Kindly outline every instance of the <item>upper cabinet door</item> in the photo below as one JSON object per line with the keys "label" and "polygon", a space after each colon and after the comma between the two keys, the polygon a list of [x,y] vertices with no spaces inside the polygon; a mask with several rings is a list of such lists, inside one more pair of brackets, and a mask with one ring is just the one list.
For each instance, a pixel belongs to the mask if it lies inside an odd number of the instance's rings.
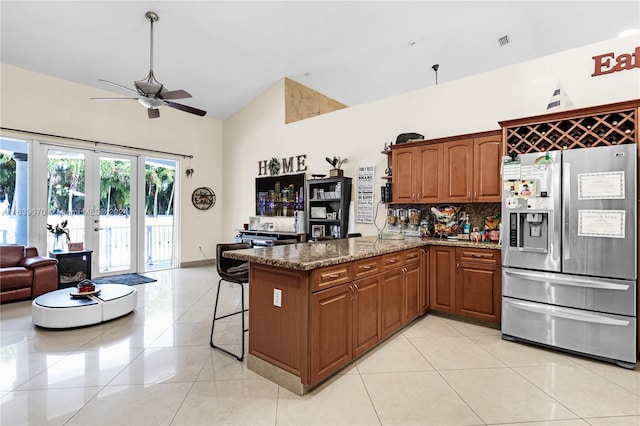
{"label": "upper cabinet door", "polygon": [[443,170],[443,144],[437,143],[438,144],[425,145],[416,147],[416,155],[418,159],[418,166],[417,181],[418,189],[416,198],[418,203],[432,203],[441,202],[443,198],[442,194]]}
{"label": "upper cabinet door", "polygon": [[473,202],[501,202],[501,186],[500,173],[502,153],[502,138],[500,133],[495,135],[487,136],[474,139],[473,157],[474,167],[474,177]]}
{"label": "upper cabinet door", "polygon": [[392,197],[394,203],[410,203],[415,202],[416,186],[416,173],[414,151],[413,147],[395,149],[392,153]]}
{"label": "upper cabinet door", "polygon": [[473,139],[460,139],[462,140],[448,142],[444,143],[444,180],[443,189],[444,197],[447,202],[469,202],[472,200],[473,184]]}

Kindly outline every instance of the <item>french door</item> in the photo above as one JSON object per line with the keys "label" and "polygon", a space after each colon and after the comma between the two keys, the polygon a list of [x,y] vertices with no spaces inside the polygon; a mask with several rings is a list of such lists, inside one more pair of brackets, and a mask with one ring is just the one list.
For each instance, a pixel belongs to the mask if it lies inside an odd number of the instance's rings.
{"label": "french door", "polygon": [[[38,204],[47,206],[47,224],[54,227],[66,221],[70,242],[83,242],[85,250],[92,250],[92,277],[138,272],[139,253],[138,246],[139,237],[138,208],[138,172],[139,156],[42,144],[40,151],[42,167],[46,167],[46,191],[41,189],[39,193],[45,197],[45,202]],[[48,233],[47,250],[52,250],[55,235]]]}

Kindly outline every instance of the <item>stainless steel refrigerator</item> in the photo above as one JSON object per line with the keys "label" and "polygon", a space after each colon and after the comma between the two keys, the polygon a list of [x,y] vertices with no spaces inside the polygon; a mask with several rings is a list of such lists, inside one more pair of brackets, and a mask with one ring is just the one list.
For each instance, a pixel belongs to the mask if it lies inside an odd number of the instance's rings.
{"label": "stainless steel refrigerator", "polygon": [[637,148],[635,144],[526,154],[514,158],[504,157],[502,167],[503,192],[502,206],[502,334],[504,339],[519,340],[560,349],[614,362],[626,368],[634,368],[636,361],[637,202]]}

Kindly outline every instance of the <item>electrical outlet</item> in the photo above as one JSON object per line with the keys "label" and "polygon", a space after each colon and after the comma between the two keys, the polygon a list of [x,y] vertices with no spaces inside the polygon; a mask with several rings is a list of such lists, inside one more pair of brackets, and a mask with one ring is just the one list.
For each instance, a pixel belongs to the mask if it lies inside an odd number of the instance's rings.
{"label": "electrical outlet", "polygon": [[274,289],[274,301],[273,299],[274,306],[279,307],[281,307],[282,301],[282,291],[279,289]]}

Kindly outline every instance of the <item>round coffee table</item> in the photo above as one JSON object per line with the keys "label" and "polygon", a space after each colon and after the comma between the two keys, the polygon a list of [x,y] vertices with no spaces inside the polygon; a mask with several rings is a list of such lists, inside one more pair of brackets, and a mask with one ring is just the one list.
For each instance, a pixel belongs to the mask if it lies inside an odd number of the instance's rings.
{"label": "round coffee table", "polygon": [[49,328],[68,328],[91,325],[110,320],[127,314],[134,310],[137,304],[137,290],[130,286],[118,284],[103,284],[95,286],[101,292],[91,295],[72,298],[71,294],[77,292],[77,288],[73,287],[57,290],[41,295],[32,301],[32,322],[39,326]]}

